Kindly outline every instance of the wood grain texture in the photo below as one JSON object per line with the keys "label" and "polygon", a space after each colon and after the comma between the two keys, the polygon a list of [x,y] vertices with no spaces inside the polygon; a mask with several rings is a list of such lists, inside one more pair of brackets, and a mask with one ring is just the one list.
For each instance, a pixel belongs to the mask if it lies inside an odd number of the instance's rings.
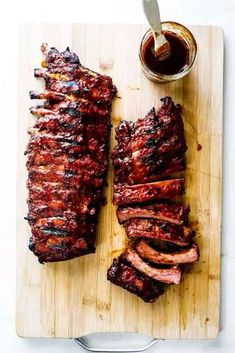
{"label": "wood grain texture", "polygon": [[[223,34],[221,28],[206,26],[192,26],[191,29],[198,40],[198,57],[195,67],[187,77],[176,82],[161,86],[148,81],[142,73],[138,58],[138,47],[146,26],[140,25],[88,25],[84,24],[62,25],[39,24],[41,25],[22,25],[20,30],[19,65],[19,97],[18,148],[17,267],[17,289],[16,326],[17,334],[24,337],[58,337],[71,338],[94,332],[113,331],[139,332],[160,338],[177,339],[191,339],[216,338],[219,328],[220,278],[221,187],[222,143],[223,43]],[[41,42],[46,42],[62,51],[68,46],[79,55],[82,63],[89,68],[111,76],[118,88],[118,97],[113,104],[112,123],[116,127],[121,118],[134,121],[146,114],[152,106],[158,107],[160,98],[169,94],[178,103],[183,104],[183,113],[187,143],[189,147],[187,154],[186,189],[185,202],[191,205],[191,222],[197,233],[196,239],[201,251],[200,261],[184,273],[182,285],[168,287],[167,293],[154,304],[146,304],[133,295],[109,283],[106,279],[106,272],[114,256],[118,255],[125,245],[126,240],[124,230],[117,222],[115,208],[111,203],[113,178],[112,167],[109,171],[108,186],[105,191],[107,198],[107,204],[101,211],[98,231],[97,252],[84,257],[60,263],[40,265],[35,257],[27,248],[30,230],[23,218],[27,212],[27,199],[25,158],[23,153],[27,144],[27,128],[33,125],[35,119],[29,115],[29,108],[32,104],[28,95],[29,90],[43,88],[43,81],[33,78],[33,69],[41,64],[40,48]],[[111,149],[115,144],[114,129],[111,130]],[[201,144],[202,149],[197,151],[197,143]]]}

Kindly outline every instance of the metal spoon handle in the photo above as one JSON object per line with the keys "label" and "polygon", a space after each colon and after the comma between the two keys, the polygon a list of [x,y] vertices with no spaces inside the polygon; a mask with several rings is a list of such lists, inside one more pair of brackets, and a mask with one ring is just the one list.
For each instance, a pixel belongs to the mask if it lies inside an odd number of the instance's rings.
{"label": "metal spoon handle", "polygon": [[162,31],[161,21],[160,17],[160,13],[158,4],[157,0],[142,0],[144,12],[151,28],[154,33],[160,34]]}

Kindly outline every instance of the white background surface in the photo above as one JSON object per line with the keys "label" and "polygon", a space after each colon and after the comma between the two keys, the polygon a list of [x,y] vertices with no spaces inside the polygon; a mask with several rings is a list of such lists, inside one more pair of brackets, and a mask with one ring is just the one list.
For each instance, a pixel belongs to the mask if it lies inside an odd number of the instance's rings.
{"label": "white background surface", "polygon": [[[81,351],[72,340],[19,339],[15,334],[14,320],[15,304],[15,217],[16,209],[15,205],[16,147],[16,134],[17,126],[16,119],[17,107],[16,103],[17,93],[17,27],[20,22],[110,22],[144,23],[145,19],[143,14],[140,0],[75,0],[59,1],[49,0],[31,1],[27,0],[15,1],[6,0],[1,2],[0,21],[1,54],[0,59],[1,68],[0,81],[0,119],[1,123],[0,146],[0,164],[1,168],[0,177],[0,278],[0,353],[71,353]],[[163,20],[173,20],[187,24],[208,24],[219,25],[224,28],[225,42],[224,117],[223,216],[222,245],[222,292],[221,315],[221,331],[218,339],[213,341],[162,341],[150,352],[214,352],[233,353],[235,349],[235,316],[234,304],[235,290],[235,241],[234,237],[235,221],[234,209],[235,191],[234,185],[235,145],[235,33],[235,0],[159,0]]]}

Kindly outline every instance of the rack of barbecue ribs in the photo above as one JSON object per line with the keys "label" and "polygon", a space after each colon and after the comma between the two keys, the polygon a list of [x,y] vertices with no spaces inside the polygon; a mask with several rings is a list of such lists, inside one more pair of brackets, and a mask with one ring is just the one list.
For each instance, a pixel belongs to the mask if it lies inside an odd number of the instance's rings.
{"label": "rack of barbecue ribs", "polygon": [[31,227],[31,235],[29,247],[38,258],[40,263],[66,260],[90,253],[95,252],[95,238],[98,212],[103,200],[102,192],[105,182],[108,165],[108,152],[110,128],[111,127],[110,118],[112,101],[116,93],[116,88],[113,84],[111,78],[92,71],[81,65],[78,56],[67,48],[62,54],[55,48],[48,49],[47,45],[43,44],[41,49],[46,58],[42,64],[42,69],[35,69],[34,76],[45,79],[45,91],[41,92],[30,91],[30,99],[44,99],[44,104],[31,108],[31,112],[37,119],[34,126],[28,130],[30,138],[27,148],[28,187],[29,193],[27,219]]}
{"label": "rack of barbecue ribs", "polygon": [[113,203],[118,206],[117,211],[118,222],[124,226],[129,242],[128,246],[120,256],[114,260],[108,271],[107,278],[113,283],[135,294],[147,302],[153,302],[164,293],[166,286],[180,283],[184,264],[196,262],[199,258],[199,250],[193,239],[196,233],[190,228],[188,220],[189,208],[179,203],[179,197],[184,194],[184,178],[176,177],[177,173],[181,172],[186,168],[185,153],[187,149],[184,133],[184,129],[180,105],[175,105],[170,97],[166,97],[162,100],[162,106],[156,111],[154,107],[143,119],[139,119],[136,123],[123,121],[116,127],[116,136],[117,144],[112,154],[115,178],[113,199]]}

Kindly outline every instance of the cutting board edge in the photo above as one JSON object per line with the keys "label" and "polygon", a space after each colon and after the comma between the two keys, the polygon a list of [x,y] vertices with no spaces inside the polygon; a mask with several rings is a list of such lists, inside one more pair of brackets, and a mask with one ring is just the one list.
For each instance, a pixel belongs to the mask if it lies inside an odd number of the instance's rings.
{"label": "cutting board edge", "polygon": [[[117,331],[113,330],[106,331],[92,332],[84,332],[79,336],[69,336],[65,335],[57,336],[45,335],[41,336],[37,335],[25,335],[23,331],[19,330],[17,326],[16,325],[15,331],[16,335],[21,338],[33,338],[40,339],[38,338],[52,339],[56,338],[57,339],[74,339],[79,337],[86,336],[91,334],[106,333],[106,332],[111,333],[116,333]],[[194,336],[187,336],[189,337],[182,339],[187,341],[190,340],[196,340],[194,341],[201,340],[213,340],[217,339],[221,331],[218,326],[218,328],[216,328],[214,334],[208,335],[206,338],[205,335],[200,335],[196,337]],[[160,340],[167,340],[165,339],[174,340],[181,340],[181,338],[174,336],[170,336],[167,338],[164,336],[153,337]],[[124,331],[118,331],[119,333],[126,333],[126,332],[130,333],[134,333],[146,335],[146,333],[145,332],[137,331],[126,331],[122,330]]]}

